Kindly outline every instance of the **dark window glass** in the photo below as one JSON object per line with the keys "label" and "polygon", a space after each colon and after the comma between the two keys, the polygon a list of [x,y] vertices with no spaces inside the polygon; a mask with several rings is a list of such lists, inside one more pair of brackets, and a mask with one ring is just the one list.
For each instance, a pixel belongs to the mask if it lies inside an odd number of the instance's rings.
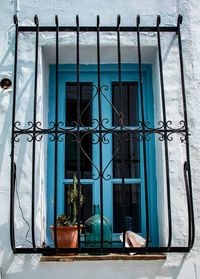
{"label": "dark window glass", "polygon": [[[138,139],[131,134],[127,134],[119,132],[118,135],[119,136],[113,135],[113,154],[115,154],[113,161],[113,176],[114,178],[118,178],[122,177],[122,145],[122,141],[124,145],[124,177],[127,178],[139,178],[140,176],[140,145]],[[123,137],[123,141],[118,140],[121,134],[121,140]]]}
{"label": "dark window glass", "polygon": [[[90,102],[92,97],[92,83],[80,83],[80,108],[81,124],[85,126],[91,126],[91,119],[92,107]],[[77,84],[75,83],[68,83],[66,87],[66,126],[74,126],[74,121],[77,122]]]}
{"label": "dark window glass", "polygon": [[[125,184],[125,203],[126,217],[125,222],[126,226],[126,230],[131,230],[135,232],[141,232],[141,188],[140,184]],[[114,200],[113,207],[113,227],[114,233],[119,233],[123,231],[123,226],[124,222],[123,217],[123,186],[120,184],[114,184],[113,187],[113,202]]]}
{"label": "dark window glass", "polygon": [[113,93],[112,91],[113,100],[113,104],[116,109],[115,111],[113,108],[113,126],[118,126],[119,124],[119,116],[117,112],[121,112],[123,106],[124,124],[126,126],[137,126],[138,124],[139,117],[138,104],[138,86],[136,82],[124,82],[121,87],[122,99],[122,107],[121,104],[121,99],[120,88],[119,83],[113,83],[112,87]]}
{"label": "dark window glass", "polygon": [[[83,194],[84,198],[83,206],[81,208],[80,220],[83,224],[92,214],[92,185],[90,184],[82,184],[81,187],[81,193]],[[65,210],[65,214],[68,215],[69,213],[69,209],[65,200],[64,199]],[[67,195],[67,193],[68,185],[65,185],[65,199],[66,199]]]}
{"label": "dark window glass", "polygon": [[[85,179],[93,177],[92,176],[92,166],[91,162],[92,156],[92,138],[91,134],[86,134],[82,132],[83,133],[80,133],[81,142],[80,149],[80,162],[81,178],[85,178]],[[73,178],[74,173],[77,173],[78,169],[77,154],[77,146],[76,135],[68,134],[65,137],[65,178]]]}

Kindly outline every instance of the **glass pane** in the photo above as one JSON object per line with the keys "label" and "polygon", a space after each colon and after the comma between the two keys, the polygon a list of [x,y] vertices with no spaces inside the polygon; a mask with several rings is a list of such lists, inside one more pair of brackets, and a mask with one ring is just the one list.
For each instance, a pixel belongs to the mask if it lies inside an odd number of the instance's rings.
{"label": "glass pane", "polygon": [[[82,184],[81,187],[81,191],[84,197],[84,200],[83,205],[81,209],[80,219],[83,224],[91,215],[92,217],[92,185],[90,184]],[[67,205],[66,200],[64,200],[65,210],[65,214],[68,215],[69,211],[69,209]],[[67,191],[68,185],[65,185],[65,199],[67,195]]]}
{"label": "glass pane", "polygon": [[[131,230],[135,232],[141,232],[141,188],[140,184],[125,184],[125,205],[126,217],[125,221],[126,225],[126,230]],[[119,233],[123,231],[123,222],[124,224],[123,215],[123,188],[121,184],[114,184],[113,187],[113,225],[114,233]]]}
{"label": "glass pane", "polygon": [[[123,107],[124,123],[127,126],[137,126],[138,124],[139,107],[138,100],[138,86],[136,82],[129,82],[125,83],[125,81],[122,85],[121,89],[122,95],[122,105],[121,103],[120,88],[119,83],[113,83],[112,90],[113,88],[113,104],[117,111],[120,113]],[[117,112],[113,109],[113,126],[118,126],[119,124],[119,116]]]}
{"label": "glass pane", "polygon": [[72,85],[67,85],[66,90],[66,126],[73,126],[73,121],[77,121],[77,88],[76,84]]}
{"label": "glass pane", "polygon": [[[123,134],[124,144],[124,158],[125,156],[124,165],[124,177],[127,178],[139,178],[140,176],[140,144],[136,137],[130,134]],[[113,136],[113,155],[116,154],[114,157],[113,162],[113,177],[116,178],[121,178],[122,176],[122,142],[119,141],[118,136],[114,135]],[[119,136],[120,138],[120,132],[119,134],[118,132]]]}
{"label": "glass pane", "polygon": [[[92,166],[91,162],[92,158],[92,138],[91,134],[80,133],[81,140],[80,157],[80,161],[81,177],[86,179],[92,177]],[[65,137],[65,178],[73,178],[74,173],[77,173],[78,169],[77,154],[77,145],[76,136],[71,134],[67,134]]]}
{"label": "glass pane", "polygon": [[81,89],[81,105],[80,109],[81,115],[81,123],[85,126],[91,126],[91,119],[92,107],[90,103],[90,101],[92,97],[92,84],[87,84],[89,85],[82,84]]}
{"label": "glass pane", "polygon": [[128,102],[129,114],[129,118],[128,122],[130,126],[138,126],[139,114],[139,110],[138,93],[138,86],[136,82],[134,85],[129,85],[128,88]]}
{"label": "glass pane", "polygon": [[[92,111],[90,101],[92,97],[92,83],[81,83],[80,86],[80,111],[81,121],[82,125],[87,126],[91,126],[91,115]],[[73,121],[77,122],[77,84],[75,83],[68,83],[66,89],[66,126],[74,126]]]}

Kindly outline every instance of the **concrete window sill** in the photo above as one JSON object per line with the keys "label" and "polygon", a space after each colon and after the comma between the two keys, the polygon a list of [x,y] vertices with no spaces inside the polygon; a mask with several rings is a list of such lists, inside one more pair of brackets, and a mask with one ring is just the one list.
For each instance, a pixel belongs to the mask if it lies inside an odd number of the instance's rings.
{"label": "concrete window sill", "polygon": [[97,255],[79,254],[78,255],[68,256],[64,255],[48,256],[42,256],[41,258],[41,262],[64,262],[83,261],[96,261],[119,260],[126,260],[124,261],[131,260],[140,260],[144,261],[155,260],[166,260],[166,255],[164,254],[144,254],[140,255],[138,254],[134,255],[120,254]]}

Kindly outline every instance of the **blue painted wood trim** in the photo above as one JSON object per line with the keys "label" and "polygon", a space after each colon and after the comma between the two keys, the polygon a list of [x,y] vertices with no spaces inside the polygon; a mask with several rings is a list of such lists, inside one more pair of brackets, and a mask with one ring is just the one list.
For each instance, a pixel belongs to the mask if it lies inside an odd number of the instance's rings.
{"label": "blue painted wood trim", "polygon": [[[155,139],[152,135],[152,140],[147,144],[148,172],[149,189],[150,221],[150,226],[151,246],[157,245],[159,241],[158,236],[157,200],[157,192],[155,162]],[[151,121],[149,122],[154,123],[154,109],[153,111],[154,104],[152,84],[152,72],[151,65],[142,65],[143,84],[145,104],[145,119]],[[54,164],[51,163],[54,161],[53,148],[54,143],[50,142],[48,144],[48,148],[47,187],[47,226],[48,238],[50,239],[49,227],[53,222],[53,168]],[[60,185],[58,195],[58,214],[62,213],[64,206],[63,200],[64,189],[65,185],[70,184],[72,180],[68,179],[64,179],[64,141],[59,144],[59,159],[60,157],[58,168],[58,184]],[[48,115],[49,122],[54,120],[55,85],[55,65],[50,65],[49,88],[49,117]],[[66,65],[59,65],[59,75],[61,84],[65,84],[66,80],[70,82],[76,82],[76,65],[72,64]],[[132,64],[122,64],[122,81],[138,81],[138,65]],[[80,65],[80,73],[81,71],[80,81],[91,81],[91,76],[94,75],[97,70],[97,65]],[[126,179],[125,183],[141,184],[142,198],[141,202],[142,210],[142,233],[145,237],[145,212],[143,178],[139,179]],[[60,86],[59,97],[59,120],[64,122],[65,112],[65,106],[66,86]],[[107,83],[112,84],[109,79],[109,75],[115,75],[117,72],[117,64],[103,64],[101,67],[101,73],[104,74],[109,72]],[[112,195],[109,195],[104,201],[105,206],[112,206]],[[98,202],[98,184],[93,197],[94,202]],[[81,183],[86,184],[92,184],[95,182],[91,180],[81,180]],[[112,179],[111,183],[120,183],[120,179]],[[143,173],[143,167],[141,162],[141,173]],[[143,150],[141,144],[141,159]],[[96,79],[94,79],[92,83],[96,84]],[[98,152],[96,145],[96,149],[92,152]],[[112,220],[112,216],[110,214],[109,218]],[[118,81],[115,78],[111,81]],[[96,117],[95,112],[92,117]]]}

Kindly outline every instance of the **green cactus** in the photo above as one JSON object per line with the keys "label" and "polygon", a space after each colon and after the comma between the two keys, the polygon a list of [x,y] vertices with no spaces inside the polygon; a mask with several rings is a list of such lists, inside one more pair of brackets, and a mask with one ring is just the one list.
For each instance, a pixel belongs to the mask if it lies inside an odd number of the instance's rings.
{"label": "green cactus", "polygon": [[76,223],[77,217],[77,210],[78,212],[77,208],[78,204],[77,205],[78,199],[77,183],[77,180],[76,175],[74,175],[73,180],[73,188],[71,194],[70,192],[71,196],[71,212],[72,224]]}
{"label": "green cactus", "polygon": [[63,215],[61,215],[57,217],[57,225],[70,226],[77,225],[78,211],[78,207],[80,203],[80,208],[82,207],[84,200],[84,198],[81,192],[82,192],[81,185],[80,186],[80,194],[78,199],[78,188],[77,190],[78,181],[75,173],[73,179],[73,184],[69,186],[67,193],[66,201],[67,203],[67,207],[69,210],[69,216]]}

